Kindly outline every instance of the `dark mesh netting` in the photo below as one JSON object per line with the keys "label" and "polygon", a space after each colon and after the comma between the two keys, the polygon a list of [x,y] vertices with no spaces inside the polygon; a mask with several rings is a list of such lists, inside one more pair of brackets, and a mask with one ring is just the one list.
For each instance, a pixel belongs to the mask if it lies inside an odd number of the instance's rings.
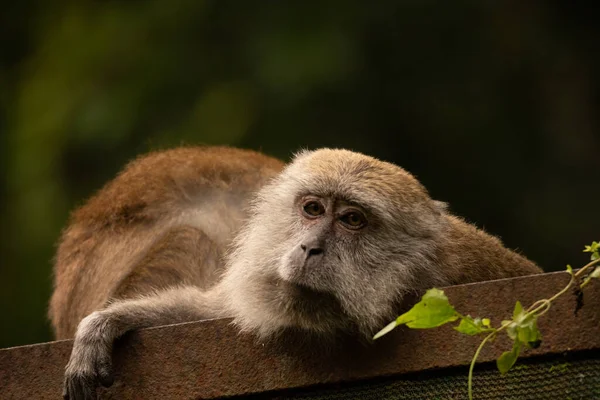
{"label": "dark mesh netting", "polygon": [[[536,362],[519,362],[505,377],[499,373],[493,364],[476,365],[474,380],[474,399],[481,400],[513,400],[583,399],[588,400],[600,399],[600,359],[545,360]],[[432,399],[467,399],[467,368],[454,369],[400,376],[383,380],[358,383],[354,382],[316,389],[308,389],[260,397],[279,400],[288,399],[334,400],[341,399],[371,400]]]}

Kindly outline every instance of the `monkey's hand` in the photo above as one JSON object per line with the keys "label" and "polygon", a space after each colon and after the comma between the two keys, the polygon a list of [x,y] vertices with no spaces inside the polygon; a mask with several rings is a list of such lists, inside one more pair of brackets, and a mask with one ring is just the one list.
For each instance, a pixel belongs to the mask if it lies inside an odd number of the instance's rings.
{"label": "monkey's hand", "polygon": [[105,387],[111,386],[114,380],[112,365],[112,345],[115,338],[115,333],[109,315],[101,311],[97,311],[84,318],[80,323],[76,334],[70,359],[66,368],[63,392],[63,398],[71,400],[96,400],[96,390],[100,384]]}
{"label": "monkey's hand", "polygon": [[150,296],[126,300],[116,301],[100,311],[94,312],[82,320],[78,326],[70,359],[66,368],[63,397],[70,400],[81,400],[96,399],[96,391],[99,385],[107,387],[113,384],[112,351],[113,343],[118,337],[131,330],[152,326],[177,323],[201,319],[223,317],[221,304],[220,293],[216,291],[206,293],[195,287],[183,286],[168,289]]}

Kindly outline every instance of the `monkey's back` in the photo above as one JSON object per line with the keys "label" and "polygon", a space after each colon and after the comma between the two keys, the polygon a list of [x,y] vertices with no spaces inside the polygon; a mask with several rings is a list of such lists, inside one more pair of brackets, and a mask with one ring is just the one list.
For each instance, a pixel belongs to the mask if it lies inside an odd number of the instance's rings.
{"label": "monkey's back", "polygon": [[437,257],[440,266],[446,274],[447,283],[452,285],[538,274],[543,272],[541,268],[531,261],[517,252],[506,248],[499,238],[495,237],[458,217],[448,214],[447,219],[448,223],[446,233],[443,238]]}
{"label": "monkey's back", "polygon": [[89,313],[103,307],[110,299],[140,295],[166,286],[187,283],[207,288],[215,282],[222,266],[221,256],[245,218],[248,201],[254,193],[283,168],[283,162],[255,152],[223,147],[189,147],[151,153],[132,162],[83,206],[73,213],[60,241],[54,267],[54,291],[50,304],[49,313],[57,338],[72,337],[79,321]]}

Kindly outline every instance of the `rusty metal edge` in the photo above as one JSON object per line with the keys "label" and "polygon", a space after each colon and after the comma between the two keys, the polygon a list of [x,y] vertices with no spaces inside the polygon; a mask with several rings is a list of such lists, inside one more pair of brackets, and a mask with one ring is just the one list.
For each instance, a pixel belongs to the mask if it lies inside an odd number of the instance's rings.
{"label": "rusty metal edge", "polygon": [[[116,384],[102,392],[102,398],[115,399],[139,398],[206,399],[249,394],[395,375],[426,370],[467,365],[481,338],[461,336],[450,327],[428,330],[398,329],[374,344],[358,342],[344,338],[334,344],[304,340],[300,334],[263,344],[251,335],[241,334],[226,319],[204,321],[150,328],[127,335],[115,347]],[[55,399],[60,397],[63,371],[69,356],[72,340],[0,349],[0,399]],[[444,289],[451,302],[460,313],[491,318],[495,324],[511,315],[516,299],[525,305],[554,294],[568,282],[567,274],[561,272],[448,287]],[[572,294],[564,295],[540,321],[539,325],[544,337],[540,348],[525,353],[522,357],[600,349],[600,284],[595,282],[586,288],[583,307],[576,313],[576,297]],[[511,346],[508,340],[501,337],[481,352],[480,361],[491,361]]]}

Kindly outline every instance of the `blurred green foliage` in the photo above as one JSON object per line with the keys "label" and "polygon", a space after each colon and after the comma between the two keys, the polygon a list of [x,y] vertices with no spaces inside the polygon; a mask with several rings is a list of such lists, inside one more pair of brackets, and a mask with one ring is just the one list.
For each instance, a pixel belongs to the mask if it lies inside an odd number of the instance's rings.
{"label": "blurred green foliage", "polygon": [[225,144],[254,148],[285,158],[300,147],[334,146],[351,148],[396,162],[416,174],[438,199],[448,201],[455,212],[501,236],[509,247],[517,248],[550,271],[581,258],[579,245],[598,235],[597,218],[587,211],[597,208],[600,137],[599,122],[600,54],[597,49],[600,28],[597,11],[565,3],[489,2],[460,1],[444,3],[384,0],[373,4],[343,1],[311,2],[163,0],[145,1],[23,1],[4,4],[0,21],[0,308],[3,314],[0,347],[50,340],[51,334],[44,314],[51,289],[51,268],[54,245],[70,211],[117,172],[127,160],[144,151],[188,143]]}

